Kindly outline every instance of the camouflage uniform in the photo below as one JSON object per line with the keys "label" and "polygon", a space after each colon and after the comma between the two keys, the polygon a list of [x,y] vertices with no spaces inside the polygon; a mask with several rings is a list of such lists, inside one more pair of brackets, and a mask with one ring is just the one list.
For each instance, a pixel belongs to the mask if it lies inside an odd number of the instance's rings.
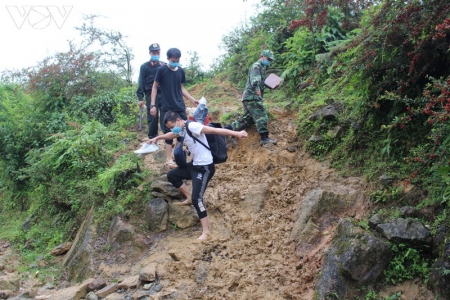
{"label": "camouflage uniform", "polygon": [[[268,130],[267,126],[268,122],[268,117],[262,101],[263,99],[264,89],[265,71],[261,61],[253,63],[249,71],[248,79],[242,96],[242,100],[244,109],[244,114],[232,123],[230,125],[234,131],[240,131],[252,124],[256,124],[257,130],[261,135],[268,135]],[[257,90],[261,92],[260,96],[256,95]]]}

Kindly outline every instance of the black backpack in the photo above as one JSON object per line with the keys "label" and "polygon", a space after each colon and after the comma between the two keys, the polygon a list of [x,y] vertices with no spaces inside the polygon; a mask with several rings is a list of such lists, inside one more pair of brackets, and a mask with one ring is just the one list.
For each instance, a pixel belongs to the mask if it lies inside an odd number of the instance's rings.
{"label": "black backpack", "polygon": [[[218,164],[226,162],[228,157],[227,154],[227,145],[224,136],[216,134],[205,134],[209,145],[209,147],[202,142],[194,136],[192,134],[188,127],[189,123],[193,121],[188,120],[186,123],[186,131],[190,137],[194,138],[194,143],[197,141],[210,151],[212,155],[214,164]],[[204,126],[208,126],[216,128],[222,128],[221,124],[212,122]]]}
{"label": "black backpack", "polygon": [[186,157],[187,156],[186,152],[183,147],[184,137],[181,137],[181,138],[174,150],[174,158],[175,162],[180,168],[184,168],[187,166]]}

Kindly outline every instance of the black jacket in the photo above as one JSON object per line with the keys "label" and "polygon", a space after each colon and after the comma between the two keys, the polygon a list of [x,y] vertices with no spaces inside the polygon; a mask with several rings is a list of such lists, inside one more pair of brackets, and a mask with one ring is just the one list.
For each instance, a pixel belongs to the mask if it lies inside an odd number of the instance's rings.
{"label": "black jacket", "polygon": [[[141,65],[140,70],[138,82],[138,88],[136,92],[139,101],[143,101],[144,95],[146,94],[150,94],[155,77],[156,71],[159,67],[165,65],[165,63],[160,61],[157,62],[149,61]],[[158,87],[158,92],[160,92],[160,90]]]}

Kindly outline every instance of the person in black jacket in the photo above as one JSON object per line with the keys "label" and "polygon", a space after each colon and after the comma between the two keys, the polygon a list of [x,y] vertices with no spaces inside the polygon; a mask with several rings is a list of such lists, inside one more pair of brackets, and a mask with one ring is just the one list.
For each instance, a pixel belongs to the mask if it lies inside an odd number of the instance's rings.
{"label": "person in black jacket", "polygon": [[145,95],[145,99],[147,110],[148,138],[155,138],[158,134],[158,125],[160,114],[159,116],[161,101],[161,92],[160,88],[157,89],[157,93],[155,105],[156,111],[154,115],[150,114],[151,102],[151,95],[153,84],[156,74],[158,68],[164,65],[164,63],[160,61],[160,46],[158,43],[154,43],[149,46],[150,61],[146,62],[140,66],[140,70],[138,82],[138,88],[136,94],[139,100],[138,104],[141,108],[144,104],[143,99]]}

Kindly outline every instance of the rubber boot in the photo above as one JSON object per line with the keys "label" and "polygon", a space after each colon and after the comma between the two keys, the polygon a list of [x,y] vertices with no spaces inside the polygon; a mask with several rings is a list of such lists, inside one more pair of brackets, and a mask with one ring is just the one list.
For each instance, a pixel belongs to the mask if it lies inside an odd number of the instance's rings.
{"label": "rubber boot", "polygon": [[262,133],[260,134],[261,138],[260,141],[260,145],[262,146],[266,144],[275,144],[276,146],[277,142],[278,141],[273,140],[268,137],[268,133]]}

